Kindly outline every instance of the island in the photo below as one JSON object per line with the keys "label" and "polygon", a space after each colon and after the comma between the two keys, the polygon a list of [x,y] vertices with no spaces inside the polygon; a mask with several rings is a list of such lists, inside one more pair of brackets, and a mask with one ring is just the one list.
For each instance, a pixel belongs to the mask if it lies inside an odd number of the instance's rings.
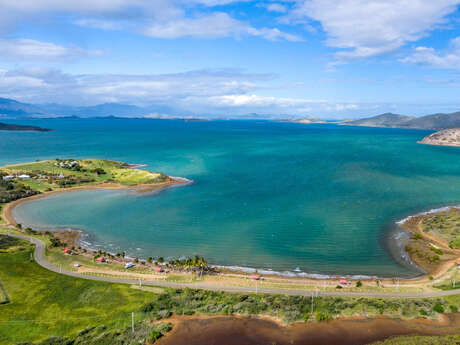
{"label": "island", "polygon": [[327,123],[327,122],[318,118],[312,117],[307,117],[305,118],[296,118],[287,120],[287,122],[301,123],[304,124],[322,124]]}
{"label": "island", "polygon": [[29,131],[44,132],[48,132],[53,130],[39,127],[37,126],[23,125],[0,123],[0,130],[11,131]]}
{"label": "island", "polygon": [[450,129],[447,129],[436,132],[427,136],[417,143],[430,145],[447,146],[451,146],[460,147],[460,128],[454,128]]}
{"label": "island", "polygon": [[403,115],[390,113],[386,113],[375,116],[354,120],[349,120],[338,123],[342,125],[355,126],[375,127],[394,128],[420,129],[429,130],[439,130],[451,128],[456,128],[460,127],[460,112],[455,112],[453,113],[441,113],[433,114],[417,117]]}

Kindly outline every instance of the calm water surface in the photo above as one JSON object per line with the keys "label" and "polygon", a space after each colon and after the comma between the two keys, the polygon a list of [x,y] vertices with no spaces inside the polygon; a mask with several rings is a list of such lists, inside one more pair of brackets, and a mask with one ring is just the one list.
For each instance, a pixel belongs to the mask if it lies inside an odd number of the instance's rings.
{"label": "calm water surface", "polygon": [[182,187],[172,188],[156,194],[141,195],[127,191],[85,191],[56,195],[37,201],[24,204],[13,211],[18,222],[38,228],[55,227],[70,227],[84,230],[93,246],[101,246],[114,252],[125,250],[132,256],[153,256],[176,257],[199,254],[216,264],[254,267],[292,272],[297,269],[303,272],[327,274],[350,274],[410,277],[420,273],[390,251],[394,246],[394,222],[409,214],[438,206],[460,202],[460,149],[419,145],[415,142],[430,132],[394,129],[360,128],[331,125],[308,125],[259,121],[232,121],[198,122],[104,119],[81,120],[63,119],[21,121],[54,129],[52,133],[0,132],[0,164],[15,163],[40,159],[97,157],[146,164],[149,170],[192,179],[195,183]]}

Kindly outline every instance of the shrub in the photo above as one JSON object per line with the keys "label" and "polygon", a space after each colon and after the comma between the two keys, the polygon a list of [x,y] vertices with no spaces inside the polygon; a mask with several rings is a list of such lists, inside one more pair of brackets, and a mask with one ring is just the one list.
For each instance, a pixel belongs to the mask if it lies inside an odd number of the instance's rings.
{"label": "shrub", "polygon": [[457,313],[458,311],[458,307],[454,305],[450,305],[449,307],[452,313]]}
{"label": "shrub", "polygon": [[332,317],[329,313],[325,312],[317,312],[316,315],[316,320],[320,322],[325,321],[329,321],[333,318]]}
{"label": "shrub", "polygon": [[357,288],[362,287],[362,285],[363,285],[361,281],[360,280],[356,283],[356,287],[359,287]]}
{"label": "shrub", "polygon": [[156,343],[154,342],[163,336],[164,335],[160,332],[155,330],[152,330],[148,340],[150,344]]}
{"label": "shrub", "polygon": [[420,233],[416,233],[416,235],[415,233],[413,237],[415,240],[419,240],[423,239],[423,237]]}
{"label": "shrub", "polygon": [[442,304],[441,303],[437,303],[433,308],[433,312],[434,311],[438,313],[444,313],[444,308]]}
{"label": "shrub", "polygon": [[336,288],[337,289],[342,289],[342,286],[341,285],[337,285]]}

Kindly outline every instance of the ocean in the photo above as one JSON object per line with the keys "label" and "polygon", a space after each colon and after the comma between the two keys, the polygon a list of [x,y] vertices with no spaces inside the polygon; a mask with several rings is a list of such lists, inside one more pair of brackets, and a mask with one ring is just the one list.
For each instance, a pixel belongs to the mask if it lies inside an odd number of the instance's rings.
{"label": "ocean", "polygon": [[14,215],[20,223],[37,228],[75,228],[85,232],[84,242],[89,246],[114,252],[125,251],[132,257],[180,257],[199,254],[215,265],[251,268],[290,275],[354,275],[411,278],[421,273],[402,253],[404,233],[395,222],[412,214],[447,205],[458,205],[460,201],[460,149],[416,144],[430,131],[355,127],[326,124],[310,125],[263,121],[220,121],[198,122],[110,118],[106,119],[53,119],[8,121],[56,129],[49,133],[27,132],[0,132],[0,165],[45,159],[66,158],[102,158],[146,165],[145,169],[190,179],[194,183],[148,194],[119,190],[94,190],[60,194],[24,204],[14,209]]}

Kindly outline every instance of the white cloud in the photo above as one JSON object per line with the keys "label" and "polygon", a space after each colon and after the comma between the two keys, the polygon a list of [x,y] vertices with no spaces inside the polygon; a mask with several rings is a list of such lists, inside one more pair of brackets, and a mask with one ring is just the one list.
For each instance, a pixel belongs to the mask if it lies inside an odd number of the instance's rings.
{"label": "white cloud", "polygon": [[299,36],[283,32],[276,28],[264,28],[258,29],[250,27],[249,29],[248,27],[248,33],[254,36],[257,36],[262,37],[268,40],[275,41],[284,40],[294,42],[300,42],[304,40]]}
{"label": "white cloud", "polygon": [[96,56],[104,53],[101,51],[90,51],[77,47],[66,47],[47,42],[28,39],[0,39],[0,49],[3,58],[26,60],[28,59],[52,61],[72,59],[77,57],[88,56]]}
{"label": "white cloud", "polygon": [[239,36],[247,30],[246,24],[232,18],[228,14],[220,12],[216,12],[209,15],[197,17],[198,18],[183,18],[163,23],[161,22],[155,23],[142,31],[148,36],[159,38],[176,38],[185,36],[207,38],[213,38],[233,36]]}
{"label": "white cloud", "polygon": [[293,98],[289,98],[266,96],[262,96],[254,94],[243,94],[241,95],[227,95],[211,97],[210,96],[209,100],[212,104],[220,106],[237,107],[248,106],[263,107],[267,107],[278,106],[284,108],[302,107],[314,103],[325,103],[325,100],[313,100]]}
{"label": "white cloud", "polygon": [[279,3],[271,3],[269,4],[265,4],[265,6],[264,6],[268,11],[273,12],[286,13],[287,11],[287,10],[286,6]]}
{"label": "white cloud", "polygon": [[400,60],[401,62],[408,63],[425,65],[437,68],[446,69],[460,70],[460,37],[457,37],[450,42],[450,49],[446,52],[442,53],[438,52],[433,48],[420,46],[415,48],[412,54],[405,58]]}
{"label": "white cloud", "polygon": [[440,0],[436,1],[416,0],[344,0],[340,1],[332,0],[298,0],[295,8],[283,19],[287,22],[309,24],[313,21],[319,22],[327,36],[327,44],[332,47],[342,49],[337,53],[337,57],[343,60],[357,58],[364,58],[394,51],[408,42],[416,41],[441,24],[446,23],[446,16],[455,11],[460,0]]}
{"label": "white cloud", "polygon": [[[321,113],[336,117],[338,113],[346,114],[349,112],[364,109],[360,104],[333,102],[328,100],[260,95],[260,91],[276,90],[276,85],[267,86],[273,82],[274,76],[269,74],[252,74],[234,70],[202,70],[183,73],[156,75],[74,75],[61,72],[57,70],[40,68],[29,68],[20,70],[0,71],[0,97],[12,98],[31,103],[64,103],[76,105],[92,105],[107,102],[116,102],[141,105],[151,105],[181,110],[186,109],[186,113],[224,115],[236,115],[256,112],[263,114],[296,114],[304,116],[317,116]],[[278,86],[279,90],[286,87]]]}
{"label": "white cloud", "polygon": [[19,24],[24,16],[32,16],[36,14],[48,14],[69,13],[76,17],[73,22],[77,25],[106,30],[124,29],[144,34],[150,37],[172,39],[183,37],[213,38],[226,37],[239,37],[243,35],[251,35],[270,40],[279,40],[300,41],[297,36],[283,32],[276,28],[254,28],[250,24],[234,18],[224,11],[213,11],[213,7],[250,0],[111,0],[43,0],[39,1],[33,0],[14,1],[10,0],[0,0],[0,21],[12,20]]}

